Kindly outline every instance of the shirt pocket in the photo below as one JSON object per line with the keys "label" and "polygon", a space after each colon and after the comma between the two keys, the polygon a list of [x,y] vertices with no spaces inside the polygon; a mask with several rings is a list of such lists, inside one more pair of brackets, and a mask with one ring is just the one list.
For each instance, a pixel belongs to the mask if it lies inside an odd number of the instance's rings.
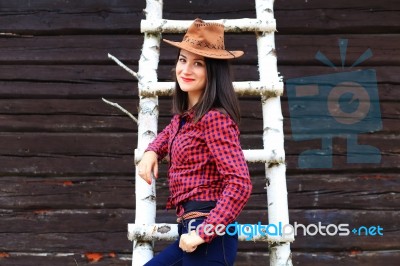
{"label": "shirt pocket", "polygon": [[196,132],[190,132],[183,133],[178,135],[176,140],[174,141],[173,154],[172,154],[175,166],[180,166],[184,168],[200,167],[202,165],[206,162],[208,155],[208,148],[201,135]]}

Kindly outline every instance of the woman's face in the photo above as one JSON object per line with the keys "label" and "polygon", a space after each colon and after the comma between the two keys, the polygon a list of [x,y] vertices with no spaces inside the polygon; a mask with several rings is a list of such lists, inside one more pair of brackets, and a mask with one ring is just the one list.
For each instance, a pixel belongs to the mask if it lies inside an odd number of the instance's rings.
{"label": "woman's face", "polygon": [[203,56],[197,55],[186,50],[181,49],[180,53],[176,67],[176,75],[177,81],[182,91],[187,92],[189,97],[189,106],[194,106],[200,98],[206,86],[207,78],[207,74],[205,60]]}

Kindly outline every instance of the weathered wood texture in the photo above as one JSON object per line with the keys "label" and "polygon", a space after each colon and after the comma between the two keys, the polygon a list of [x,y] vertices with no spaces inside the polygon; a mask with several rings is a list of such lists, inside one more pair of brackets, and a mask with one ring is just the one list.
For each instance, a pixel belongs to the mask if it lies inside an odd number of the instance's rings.
{"label": "weathered wood texture", "polygon": [[[143,38],[139,27],[146,1],[108,1],[22,0],[16,1],[0,0],[0,265],[131,265],[131,242],[126,239],[127,223],[133,222],[135,217],[133,152],[137,143],[137,127],[130,119],[101,101],[102,97],[118,102],[136,115],[138,106],[137,81],[107,58],[107,53],[113,54],[136,71]],[[378,147],[382,154],[382,162],[374,164],[349,164],[346,157],[347,149],[345,136],[338,136],[333,139],[333,167],[329,169],[301,169],[298,165],[299,154],[308,149],[321,147],[321,137],[306,141],[293,141],[291,118],[297,115],[290,112],[287,93],[282,98],[287,166],[287,182],[291,223],[316,224],[331,224],[348,223],[350,229],[364,225],[384,227],[384,236],[298,236],[292,246],[294,265],[397,265],[400,258],[400,176],[399,172],[400,158],[400,76],[400,2],[396,0],[312,1],[277,0],[275,4],[275,16],[277,20],[276,47],[279,70],[285,81],[295,78],[371,69],[376,71],[378,93],[380,106],[382,127],[379,131],[359,134],[359,143]],[[164,0],[164,18],[191,20],[197,17],[209,19],[255,17],[254,1],[193,1]],[[246,55],[232,63],[237,81],[258,80],[255,34],[227,34],[226,44],[230,49],[245,49]],[[262,148],[262,119],[260,97],[242,97],[241,104],[243,116],[241,142],[244,149]],[[250,201],[238,220],[243,223],[267,222],[264,165],[250,164],[254,189]],[[269,260],[265,243],[241,242],[236,265],[267,265]],[[162,164],[157,189],[158,222],[174,222],[174,212],[164,210],[168,190],[166,177],[166,166]],[[177,50],[162,43],[159,73],[160,81],[169,81]],[[160,131],[170,120],[170,99],[163,97],[160,101]],[[345,67],[341,66],[339,39],[348,39]],[[332,69],[314,58],[319,50],[337,66]],[[373,56],[356,67],[349,68],[367,49],[371,49]],[[325,119],[320,110],[311,109],[315,114],[311,124]],[[157,252],[168,244],[160,241],[155,247]],[[178,40],[180,36],[166,34],[162,37]]]}

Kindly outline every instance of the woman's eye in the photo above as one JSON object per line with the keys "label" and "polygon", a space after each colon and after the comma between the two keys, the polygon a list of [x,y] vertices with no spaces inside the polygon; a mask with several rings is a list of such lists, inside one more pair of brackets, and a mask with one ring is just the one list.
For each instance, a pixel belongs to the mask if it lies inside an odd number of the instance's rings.
{"label": "woman's eye", "polygon": [[204,65],[200,62],[195,62],[195,66],[202,66]]}
{"label": "woman's eye", "polygon": [[179,58],[179,62],[184,62],[187,61],[183,58]]}

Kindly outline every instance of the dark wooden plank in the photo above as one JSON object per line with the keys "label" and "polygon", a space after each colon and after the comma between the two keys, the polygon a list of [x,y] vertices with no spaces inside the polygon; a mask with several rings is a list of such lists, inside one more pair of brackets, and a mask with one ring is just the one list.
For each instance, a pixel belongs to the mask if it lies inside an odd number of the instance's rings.
{"label": "dark wooden plank", "polygon": [[[25,164],[29,161],[41,169],[37,174],[41,173],[47,169],[54,174],[58,172],[76,174],[78,170],[83,168],[82,164],[96,164],[100,161],[109,161],[105,166],[99,167],[106,172],[119,173],[112,169],[118,166],[121,173],[133,171],[133,152],[136,146],[137,138],[136,133],[18,133],[14,133],[4,133],[0,134],[1,155],[4,162],[11,162],[12,168],[9,164],[1,169],[6,172],[23,174],[30,168]],[[347,169],[354,167],[358,169],[376,169],[380,166],[385,166],[396,170],[398,165],[396,161],[400,153],[398,142],[400,138],[388,135],[383,135],[378,133],[372,134],[360,134],[358,143],[371,145],[378,148],[384,156],[379,164],[363,164],[356,165],[347,163],[347,145],[344,138],[333,138],[333,170],[340,170],[343,166]],[[285,139],[285,149],[287,157],[288,171],[297,169],[297,155],[306,150],[319,148],[322,140],[318,139],[307,141],[295,141],[288,134]],[[261,134],[253,135],[242,134],[241,141],[243,149],[257,149],[262,148],[262,141]],[[262,168],[261,164],[250,164],[254,175]],[[100,170],[91,172],[95,167],[88,167],[85,173],[102,174]],[[64,159],[65,167],[61,166]],[[50,161],[58,163],[51,165]],[[80,163],[75,165],[75,161]]]}
{"label": "dark wooden plank", "polygon": [[[25,81],[12,81],[0,81],[0,85],[2,89],[0,93],[1,98],[13,99],[14,98],[45,99],[49,98],[78,99],[88,98],[101,99],[101,97],[107,98],[127,98],[138,97],[137,88],[137,82],[132,81],[119,81],[115,80],[112,82],[88,82],[86,85],[85,82],[80,83],[76,82],[64,82],[52,81],[46,82],[45,80],[37,82],[27,80]],[[128,73],[122,73],[125,74],[125,78],[129,78]]]}
{"label": "dark wooden plank", "polygon": [[[126,115],[109,115],[109,116],[93,114],[69,114],[60,112],[62,114],[47,115],[49,114],[28,114],[24,115],[0,114],[1,123],[0,128],[2,132],[100,132],[133,132],[137,131],[137,124]],[[319,134],[315,137],[333,132],[342,132],[359,134],[364,132],[364,129],[350,128],[344,130],[339,123],[330,122],[332,118],[330,116],[318,115],[307,116],[307,122],[302,129],[309,135],[311,131]],[[261,116],[260,111],[259,102],[250,101],[246,103],[243,100],[242,109],[248,111],[249,116],[243,119],[240,124],[240,129],[243,134],[262,134],[262,119],[255,116]],[[392,121],[397,118],[400,112],[398,103],[392,102],[382,102],[380,105],[381,113],[381,117],[373,117],[378,122],[382,121],[382,129],[376,132],[385,133],[392,133],[400,131],[400,125]],[[329,122],[331,127],[320,132],[312,131],[314,125],[322,122]],[[162,129],[170,122],[170,116],[168,112],[167,116],[159,116],[159,128]],[[112,107],[108,106],[99,100],[93,106],[93,108],[98,107],[111,112],[115,112]],[[290,128],[291,124],[289,118],[284,124],[284,133],[291,134]],[[288,118],[287,108],[283,107],[284,116]],[[169,107],[170,101],[168,100],[165,106]],[[130,104],[130,106],[137,106],[137,104]],[[137,100],[133,100],[132,103],[137,103]],[[291,116],[295,117],[292,112]],[[92,107],[86,106],[90,109]],[[312,107],[308,107],[312,110]]]}
{"label": "dark wooden plank", "polygon": [[[145,7],[145,1],[135,1],[135,3],[131,3],[119,1],[114,2],[100,1],[100,3],[95,5],[83,0],[81,3],[72,4],[61,1],[56,1],[52,7],[45,3],[48,1],[40,1],[31,5],[26,4],[22,9],[17,5],[9,5],[5,4],[6,8],[1,12],[5,15],[15,15],[9,17],[7,25],[0,23],[1,26],[0,31],[13,32],[23,34],[53,34],[56,32],[65,34],[72,33],[90,33],[94,32],[113,33],[136,33],[140,32],[140,20],[145,18],[143,10]],[[165,4],[164,18],[168,18],[179,19],[175,12],[175,8],[183,4],[193,11],[192,15],[186,10],[184,13],[188,19],[193,19],[198,16],[208,19],[214,19],[221,18],[221,14],[217,12],[214,5],[208,5],[208,12],[205,8],[205,5],[197,5],[197,11],[193,9],[193,4],[188,1],[179,3],[175,2],[171,8],[173,13],[170,13],[168,4]],[[254,8],[249,9],[240,1],[234,1],[237,7],[236,10],[228,9],[224,4],[218,4],[218,7],[224,7],[225,13],[223,18],[236,18],[254,16],[255,12]],[[249,5],[254,6],[254,3]]]}
{"label": "dark wooden plank", "polygon": [[[0,175],[30,176],[34,177],[43,176],[51,177],[58,176],[71,177],[85,175],[95,176],[110,175],[133,175],[135,170],[134,163],[134,157],[133,153],[130,155],[115,155],[95,156],[53,155],[46,155],[34,157],[30,156],[26,157],[15,156],[0,156],[0,163],[2,167],[0,170]],[[261,172],[264,168],[264,164],[251,164],[249,167],[251,171]],[[391,165],[392,161],[388,161],[386,165]]]}
{"label": "dark wooden plank", "polygon": [[[134,176],[132,172],[132,175],[122,176],[114,176],[76,177],[72,176],[44,178],[40,177],[31,178],[25,177],[1,177],[0,182],[0,209],[15,210],[35,209],[52,210],[72,209],[81,208],[89,209],[98,208],[116,208],[135,209],[134,190]],[[287,178],[288,201],[291,209],[334,209],[338,208],[349,209],[370,209],[393,210],[397,209],[399,205],[400,186],[399,175],[394,173],[381,174],[383,173],[371,174],[361,172],[357,174],[331,173],[303,175],[295,175],[288,173]],[[267,205],[266,180],[260,168],[259,172],[251,171],[251,177],[253,185],[253,192],[245,208],[249,210],[255,210]],[[160,165],[160,177],[157,183],[157,206],[161,209],[165,208],[166,201],[169,194],[166,176],[166,165]]]}
{"label": "dark wooden plank", "polygon": [[0,136],[1,155],[16,156],[43,156],[52,154],[55,155],[73,155],[77,156],[81,155],[106,156],[132,154],[137,145],[137,133],[97,133],[93,134],[67,133],[58,133],[54,134],[48,133],[37,133],[33,134],[29,133],[1,133]]}
{"label": "dark wooden plank", "polygon": [[[146,5],[138,1],[133,2],[117,1],[111,2],[104,0],[100,0],[95,3],[88,1],[83,1],[73,4],[59,0],[54,0],[50,6],[46,0],[38,0],[33,3],[29,3],[28,0],[17,2],[10,2],[3,0],[0,3],[2,4],[4,11],[13,12],[19,11],[23,12],[39,10],[47,10],[53,7],[58,7],[66,12],[74,10],[82,11],[107,9],[112,10],[134,8],[138,11]],[[304,10],[320,8],[339,9],[348,8],[355,9],[370,8],[374,10],[384,10],[388,7],[395,9],[400,6],[396,0],[384,0],[378,3],[374,0],[356,1],[349,2],[344,0],[340,0],[335,3],[327,3],[323,0],[315,0],[311,2],[303,3],[295,1],[286,1],[275,2],[275,9],[280,10],[293,10],[304,9]],[[214,12],[219,9],[220,12],[241,11],[248,9],[254,9],[254,2],[243,2],[239,0],[231,0],[227,6],[224,2],[216,0],[210,0],[204,3],[176,0],[170,0],[164,4],[164,9],[181,13],[190,13],[195,12],[200,9],[205,12]]]}
{"label": "dark wooden plank", "polygon": [[103,253],[114,252],[117,250],[126,253],[130,252],[132,248],[132,243],[127,238],[127,233],[125,229],[123,232],[103,232],[99,231],[88,233],[21,233],[17,234],[13,233],[1,233],[0,249],[9,252],[17,251],[22,252],[63,252],[67,253],[72,252],[98,252]]}
{"label": "dark wooden plank", "polygon": [[[130,74],[118,66],[117,65],[101,66],[79,65],[65,65],[61,66],[41,65],[26,65],[22,67],[17,65],[3,65],[0,67],[1,71],[0,78],[3,82],[7,81],[20,82],[27,82],[34,83],[38,82],[55,83],[59,83],[58,86],[62,85],[62,83],[73,84],[82,84],[87,85],[104,82],[111,83],[116,81],[121,82],[131,82],[135,79]],[[55,84],[55,89],[58,87]]]}
{"label": "dark wooden plank", "polygon": [[[8,210],[12,216],[14,211],[23,210],[42,210],[45,214],[45,211],[71,209],[87,209],[85,210],[104,208],[121,208],[134,210],[135,206],[135,187],[134,174],[130,175],[124,176],[112,176],[104,177],[100,176],[90,177],[75,177],[71,176],[46,178],[38,177],[34,178],[2,177],[0,181],[3,185],[0,189],[0,209]],[[160,207],[166,203],[160,201]]]}
{"label": "dark wooden plank", "polygon": [[[294,33],[357,33],[361,32],[374,33],[396,33],[399,26],[398,20],[399,16],[396,12],[388,12],[393,6],[395,11],[399,3],[395,3],[391,0],[382,2],[378,5],[369,1],[365,6],[360,2],[350,5],[343,1],[334,8],[330,5],[326,7],[320,1],[314,6],[308,3],[297,4],[298,8],[286,8],[291,5],[291,1],[286,1],[288,4],[284,4],[281,10],[279,1],[275,2],[274,12],[277,23],[278,32],[283,34]],[[174,10],[193,10],[190,1],[181,3],[179,7],[171,5],[171,9],[165,10],[164,16],[168,18],[183,19],[192,19],[193,15],[191,13]],[[230,13],[222,14],[214,14],[212,12],[204,14],[195,13],[206,19],[213,19],[227,16]],[[249,14],[243,14],[242,17],[255,17],[254,12]],[[247,10],[254,10],[254,6],[248,6]]]}
{"label": "dark wooden plank", "polygon": [[315,0],[308,2],[301,2],[295,1],[286,0],[280,1],[275,2],[275,9],[286,10],[297,10],[301,9],[305,10],[321,8],[334,9],[341,9],[345,8],[352,9],[359,9],[363,10],[368,8],[372,11],[386,10],[386,8],[390,7],[394,10],[400,7],[398,1],[394,0],[384,0],[380,2],[377,2],[373,0],[355,1],[338,0],[334,3],[330,2],[328,3],[323,0]]}
{"label": "dark wooden plank", "polygon": [[[133,221],[133,217],[129,219],[133,211],[101,209],[103,210],[78,210],[48,211],[38,210],[34,212],[13,213],[8,216],[2,213],[3,220],[8,222],[6,226],[2,228],[0,249],[6,251],[14,251],[18,250],[26,252],[36,251],[49,252],[78,252],[87,251],[108,252],[112,251],[121,252],[129,252],[131,244],[126,238],[126,224]],[[353,250],[393,250],[399,248],[400,228],[392,222],[400,215],[399,211],[381,211],[335,210],[291,210],[290,214],[291,224],[300,223],[306,226],[320,222],[324,226],[331,224],[337,225],[342,224],[348,224],[347,228],[351,230],[363,226],[381,226],[383,235],[367,236],[363,233],[359,235],[351,233],[347,236],[326,236],[320,234],[304,236],[302,230],[299,230],[295,241],[292,245],[294,250],[300,251]],[[243,211],[237,221],[242,224],[246,223],[255,224],[259,222],[267,224],[267,210]],[[240,249],[249,251],[256,250],[265,250],[265,243],[249,241],[240,242]],[[158,211],[159,222],[173,222],[175,216],[174,212]]]}
{"label": "dark wooden plank", "polygon": [[[115,155],[115,154],[100,156],[93,156],[56,155],[48,154],[30,157],[0,156],[0,166],[1,164],[0,175],[37,176],[68,176],[91,175],[95,176],[104,175],[129,175],[134,173],[133,152],[132,155]],[[376,164],[368,163],[347,163],[345,155],[338,155],[333,157],[333,168],[319,169],[318,168],[309,170],[299,168],[298,163],[298,157],[295,155],[286,155],[286,161],[288,173],[313,173],[317,172],[324,173],[340,173],[344,171],[369,171],[374,173],[381,172],[389,172],[398,171],[399,154],[387,154],[383,153],[381,158],[381,162]],[[264,164],[250,164],[249,167],[254,174],[262,172],[264,168]]]}
{"label": "dark wooden plank", "polygon": [[104,232],[112,233],[121,232],[126,232],[127,228],[127,223],[134,221],[134,209],[100,209],[77,209],[47,210],[44,205],[44,209],[35,209],[30,211],[18,212],[0,210],[2,221],[0,228],[0,232],[4,232],[18,234],[22,232],[27,233],[47,234],[56,233],[79,233],[83,234],[87,233]]}
{"label": "dark wooden plank", "polygon": [[[28,157],[46,155],[74,155],[78,156],[91,155],[105,156],[116,155],[124,155],[131,154],[136,147],[137,137],[136,133],[118,133],[116,132],[102,133],[36,133],[12,132],[14,133],[1,133],[0,136],[1,155],[16,156],[26,156]],[[373,134],[360,134],[358,138],[360,144],[368,144],[379,148],[382,152],[396,154],[400,152],[398,145],[393,145],[400,141],[398,136],[392,135],[383,135],[377,132]],[[312,147],[315,148],[320,144],[320,139],[305,141],[294,141],[291,135],[287,134],[285,138],[285,147],[287,155],[297,155],[301,152]],[[241,141],[242,149],[258,149],[263,147],[261,134],[241,134]],[[346,147],[345,138],[333,138],[333,155],[343,155],[347,152]]]}
{"label": "dark wooden plank", "polygon": [[49,4],[48,0],[43,0],[31,2],[26,0],[11,3],[5,0],[0,3],[2,7],[0,19],[0,31],[15,33],[26,35],[50,34],[87,33],[99,32],[108,33],[140,33],[140,20],[144,18],[143,11],[145,7],[145,1],[135,1],[131,3],[123,1],[116,1],[112,2],[104,0],[94,2],[84,1],[73,3],[60,0],[53,1]]}
{"label": "dark wooden plank", "polygon": [[[107,104],[100,98],[96,99],[44,99],[40,100],[34,99],[12,99],[0,100],[0,114],[10,114],[29,115],[33,114],[50,115],[58,116],[56,115],[84,115],[113,116],[126,116],[120,110]],[[107,98],[107,100],[118,103],[134,115],[137,116],[138,110],[139,99],[136,98],[132,99],[123,99]],[[168,102],[170,99],[166,100],[161,100],[160,108],[160,113],[165,116],[168,112],[170,108]]]}
{"label": "dark wooden plank", "polygon": [[3,64],[49,64],[53,65],[76,64],[109,64],[114,61],[108,58],[108,52],[128,64],[136,64],[140,57],[141,49],[143,42],[143,35],[69,35],[67,36],[36,36],[28,38],[6,38],[1,40],[0,62]]}
{"label": "dark wooden plank", "polygon": [[[44,81],[35,83],[26,81],[20,82],[6,81],[4,82],[0,81],[0,85],[2,89],[0,92],[0,97],[3,99],[19,99],[23,98],[34,99],[56,99],[60,98],[65,99],[101,99],[101,97],[108,99],[126,98],[133,99],[137,98],[137,83],[133,81],[129,82],[117,81],[111,83],[101,82],[88,84],[68,83],[67,82],[63,83],[52,82],[46,83]],[[400,86],[396,84],[383,84],[378,84],[379,92],[379,97],[381,101],[391,101],[400,97]],[[297,75],[294,77],[301,77],[300,73],[291,72],[292,75]],[[286,98],[286,91],[282,99],[283,100],[288,99]],[[301,72],[301,67],[297,67],[298,71]],[[258,101],[258,96],[253,98]]]}
{"label": "dark wooden plank", "polygon": [[127,2],[122,0],[118,0],[111,2],[107,0],[99,0],[95,2],[84,0],[85,1],[76,2],[72,3],[61,0],[57,0],[51,1],[51,5],[47,0],[39,0],[32,2],[28,0],[22,0],[15,2],[9,2],[6,0],[1,0],[0,3],[4,12],[15,12],[19,11],[23,13],[27,12],[31,12],[41,10],[47,11],[51,10],[55,10],[57,12],[64,13],[68,14],[68,13],[73,11],[80,12],[84,12],[95,11],[99,12],[103,10],[117,12],[117,11],[121,12],[123,10],[141,12],[146,3],[141,3],[141,1]]}
{"label": "dark wooden plank", "polygon": [[[33,134],[27,133],[0,133],[0,144],[2,148],[0,154],[8,156],[37,156],[53,154],[54,155],[94,155],[103,156],[132,154],[137,145],[137,133],[92,133],[88,134],[72,133],[58,133],[54,134],[48,133],[37,133]],[[261,136],[245,135],[241,135],[241,144],[243,149],[262,148],[262,141]],[[45,146],[41,140],[45,141]]]}
{"label": "dark wooden plank", "polygon": [[[111,3],[103,1],[98,6],[87,5],[86,1],[74,5],[57,1],[61,7],[45,5],[45,1],[39,1],[39,4],[26,5],[22,10],[17,9],[17,5],[3,4],[2,12],[4,21],[0,20],[0,31],[24,34],[58,34],[99,32],[106,33],[139,33],[140,20],[144,18],[142,11],[145,5],[144,0],[129,4]],[[360,31],[372,33],[389,33],[398,31],[399,15],[393,9],[398,5],[389,0],[379,4],[369,2],[368,6],[359,4],[355,7],[351,5],[347,7],[347,3],[343,2],[335,8],[328,8],[318,3],[314,9],[311,4],[308,10],[303,7],[296,9],[280,9],[278,1],[275,7],[275,14],[278,25],[278,30],[282,33],[359,33]],[[232,5],[215,4],[219,1],[213,1],[205,5],[194,4],[189,1],[176,1],[165,4],[164,17],[171,19],[187,19],[191,20],[195,17],[201,17],[205,19],[255,17],[254,2],[233,1],[234,9],[227,9]]]}
{"label": "dark wooden plank", "polygon": [[[111,116],[119,117],[127,116],[118,109],[107,104],[100,98],[96,99],[19,99],[0,99],[0,114],[5,115],[51,115],[55,116],[60,115],[70,115]],[[240,104],[242,108],[242,115],[243,119],[250,117],[262,118],[261,109],[261,101],[259,97],[249,98],[240,98]],[[139,98],[127,99],[107,98],[107,100],[118,103],[134,115],[137,116],[138,112]],[[172,99],[169,97],[159,97],[159,117],[172,118],[171,108],[172,106]]]}
{"label": "dark wooden plank", "polygon": [[83,174],[96,175],[108,174],[115,175],[119,175],[123,174],[128,175],[134,173],[134,157],[133,154],[129,156],[118,155],[104,156],[79,156],[47,155],[35,157],[26,157],[0,156],[0,166],[1,164],[0,175],[8,174],[13,175],[28,175],[35,176],[40,175],[55,176],[53,175],[70,176],[74,176]]}
{"label": "dark wooden plank", "polygon": [[[20,131],[25,132],[133,132],[137,131],[137,125],[127,116],[114,116],[66,115],[58,115],[54,116],[44,115],[29,115],[29,120],[22,116],[0,115],[0,120],[2,120],[2,124],[0,126],[0,130],[4,132],[16,132]],[[257,119],[245,119],[241,124],[242,129],[248,129],[244,132],[261,132],[261,128],[251,127]],[[159,120],[159,125],[160,129],[164,128],[170,121],[170,117],[161,117]]]}
{"label": "dark wooden plank", "polygon": [[[381,35],[381,34],[357,34],[307,35],[283,35],[277,34],[275,41],[278,61],[278,65],[323,65],[320,61],[316,60],[315,56],[317,52],[321,52],[338,68],[337,71],[349,70],[350,66],[357,61],[357,60],[367,49],[371,49],[372,53],[371,57],[360,63],[361,66],[366,66],[399,65],[399,60],[393,58],[397,52],[394,52],[400,43],[400,36],[396,34]],[[346,56],[344,64],[344,69],[342,69],[342,61],[340,56],[339,43],[340,39],[347,39],[347,43]],[[382,43],[386,38],[389,42],[385,44]],[[249,53],[254,53],[251,49]]]}
{"label": "dark wooden plank", "polygon": [[[89,65],[66,65],[62,66],[30,65],[25,65],[22,67],[18,65],[1,65],[0,68],[0,98],[94,98],[98,99],[102,97],[124,97],[126,98],[137,97],[137,81],[120,67],[112,65],[97,66]],[[400,83],[399,73],[399,67],[394,66],[390,67],[379,67],[372,68],[376,70],[379,93],[381,100],[388,100],[395,99],[400,95],[398,87]],[[283,65],[278,67],[285,80],[295,78],[322,75],[336,73],[336,71],[330,67],[304,66],[290,66]],[[240,65],[232,67],[237,81],[246,80],[258,80],[257,66],[253,65]],[[159,69],[159,77],[160,81],[170,81],[172,65],[161,65]],[[369,67],[354,69],[368,69]],[[132,67],[133,71],[138,68]]]}
{"label": "dark wooden plank", "polygon": [[[0,62],[4,64],[50,64],[54,65],[73,64],[110,64],[111,60],[106,57],[108,53],[112,54],[129,65],[135,65],[139,59],[144,36],[138,35],[70,35],[68,36],[40,36],[29,38],[10,38],[2,40],[2,49],[0,53]],[[369,48],[373,51],[373,56],[361,64],[365,66],[386,65],[399,65],[399,61],[395,59],[400,56],[397,47],[400,40],[399,35],[380,35],[362,34],[354,35],[349,34],[345,35],[276,35],[276,46],[278,57],[278,64],[287,65],[321,65],[320,61],[314,60],[316,52],[321,51],[336,65],[340,68],[342,64],[340,58],[338,40],[345,38],[349,40],[346,56],[346,66],[350,66]],[[234,62],[236,64],[251,64],[257,60],[257,50],[255,34],[230,35],[226,34],[226,42],[231,49],[245,49],[245,55]],[[160,64],[175,62],[176,57],[176,48],[162,43],[161,47]],[[166,34],[162,38],[173,39],[178,38]]]}
{"label": "dark wooden plank", "polygon": [[[31,115],[27,121],[26,118],[15,116],[8,116],[0,115],[0,119],[3,121],[0,127],[2,131],[15,132],[21,131],[26,132],[133,132],[137,131],[137,127],[133,121],[128,117],[117,116],[113,117],[99,116],[77,116],[59,115],[54,117],[45,115]],[[159,125],[160,129],[164,128],[170,121],[170,117],[159,119]],[[242,127],[249,126],[251,123],[250,119],[243,122]],[[247,127],[250,133],[256,129],[255,128]]]}
{"label": "dark wooden plank", "polygon": [[[2,45],[3,49],[0,52],[0,62],[4,64],[50,64],[54,65],[75,64],[111,64],[112,60],[108,58],[107,54],[110,53],[128,65],[132,64],[137,65],[141,52],[143,41],[143,35],[67,35],[63,36],[34,36],[27,38],[6,38],[2,40]],[[237,35],[226,33],[226,41],[232,50],[241,48],[243,43],[247,43],[246,48],[248,49],[245,56],[234,62],[240,64],[247,63],[251,63],[257,60],[256,45],[256,38],[254,34],[246,35]],[[178,50],[175,48],[162,42],[161,47],[160,64],[170,64],[175,62]],[[162,37],[170,39],[182,38],[182,36],[178,36],[166,34]]]}
{"label": "dark wooden plank", "polygon": [[[352,174],[346,173],[340,174],[287,175],[288,204],[291,209],[313,209],[317,208],[330,209],[360,209],[371,210],[369,209],[395,210],[399,207],[400,187],[399,174],[370,174],[366,173]],[[260,175],[252,176],[253,188],[252,195],[246,207],[248,209],[256,209],[267,204],[266,189],[266,178]],[[158,197],[163,196],[159,189]]]}
{"label": "dark wooden plank", "polygon": [[[129,65],[136,65],[140,57],[143,35],[69,35],[67,36],[37,36],[30,38],[7,38],[2,40],[2,48],[0,52],[0,64],[49,64],[53,65],[76,64],[110,64],[111,60],[107,56],[108,52]],[[323,53],[336,65],[340,68],[342,64],[339,51],[338,39],[348,39],[348,45],[346,55],[346,67],[350,66],[368,49],[372,50],[373,56],[361,64],[364,66],[399,65],[399,52],[397,48],[400,42],[400,35],[361,34],[353,35],[349,34],[331,35],[282,35],[278,34],[275,39],[279,65],[322,65],[319,61],[315,60],[315,55],[319,50]],[[226,41],[230,49],[245,49],[245,55],[234,62],[236,64],[253,64],[257,59],[256,39],[254,34],[246,34],[238,35],[226,34]],[[176,59],[177,49],[161,42],[160,64],[172,64]],[[175,39],[180,37],[164,34],[162,38]]]}
{"label": "dark wooden plank", "polygon": [[[113,82],[131,82],[133,86],[135,79],[131,75],[120,67],[116,65],[54,65],[26,65],[22,68],[17,65],[0,65],[0,78],[3,82],[7,81],[20,82],[42,82],[90,84],[97,83],[106,82],[111,84]],[[233,66],[233,71],[236,73],[244,73],[247,75],[241,76],[237,76],[238,81],[244,78],[254,80],[259,79],[256,64],[252,66],[246,65]],[[171,80],[171,71],[173,67],[172,65],[161,65],[159,68],[159,80]],[[138,69],[133,66],[132,69],[136,70]]]}
{"label": "dark wooden plank", "polygon": [[[41,65],[25,65],[22,68],[17,65],[0,65],[0,79],[4,82],[10,81],[15,82],[27,82],[38,83],[42,82],[57,83],[60,87],[63,83],[72,84],[87,84],[85,85],[118,82],[131,82],[132,86],[136,84],[133,77],[119,66],[113,65],[62,65],[57,66]],[[285,81],[288,79],[302,77],[323,75],[337,73],[335,70],[327,66],[322,66],[322,62],[320,66],[285,66],[287,65],[278,66],[278,69],[283,76]],[[378,85],[392,83],[396,84],[400,83],[400,78],[397,74],[399,71],[400,67],[396,66],[387,67],[385,66],[377,66],[372,69],[376,69]],[[255,63],[252,65],[233,65],[232,68],[236,81],[247,80],[259,80],[258,69]],[[171,73],[172,65],[159,65],[159,81],[171,81]],[[371,69],[371,67],[355,67],[352,71]],[[133,70],[137,70],[133,66]]]}
{"label": "dark wooden plank", "polygon": [[[292,252],[292,259],[293,265],[315,265],[334,266],[338,265],[349,266],[356,266],[361,265],[374,266],[383,264],[390,266],[397,266],[400,256],[397,251],[362,251],[352,250],[347,252]],[[269,265],[269,254],[266,252],[239,252],[235,265],[238,266],[250,266]]]}
{"label": "dark wooden plank", "polygon": [[321,33],[330,34],[340,34],[347,33],[356,34],[360,32],[374,34],[397,33],[400,25],[399,14],[395,11],[386,12],[382,10],[374,11],[366,7],[363,9],[346,9],[336,10],[323,8],[310,10],[288,10],[275,12],[275,17],[277,21],[277,29],[282,34],[317,34]]}
{"label": "dark wooden plank", "polygon": [[378,87],[381,84],[389,83],[393,83],[395,84],[399,83],[399,78],[394,75],[394,70],[395,72],[398,66],[382,67],[356,67],[349,71],[349,70],[345,69],[344,71],[339,71],[341,70],[336,71],[332,68],[327,66],[315,67],[317,66],[295,66],[297,67],[283,65],[278,67],[278,69],[283,76],[286,83],[288,79],[295,78],[313,76],[326,75],[336,73],[357,71],[361,70],[370,69],[374,69],[376,72]]}
{"label": "dark wooden plank", "polygon": [[[1,258],[0,261],[4,266],[25,266],[48,265],[55,265],[76,266],[76,262],[79,265],[97,265],[101,266],[110,265],[118,266],[122,265],[127,266],[131,265],[131,255],[122,253],[118,254],[112,252],[108,253],[93,253],[102,256],[100,260],[96,262],[89,260],[90,253],[48,253],[44,255],[40,253],[5,253],[8,257]],[[350,251],[348,252],[292,252],[292,259],[293,265],[319,265],[334,266],[339,264],[345,266],[352,266],[356,265],[371,266],[379,265],[383,263],[388,266],[397,266],[397,262],[400,258],[400,256],[397,251]],[[267,251],[263,252],[247,252],[239,251],[235,262],[235,266],[250,266],[269,265],[269,256]]]}
{"label": "dark wooden plank", "polygon": [[131,254],[125,253],[120,253],[118,254],[113,251],[107,253],[89,252],[63,253],[38,253],[30,252],[32,253],[13,252],[1,253],[5,257],[0,257],[0,261],[1,265],[8,266],[25,266],[48,265],[63,265],[67,266],[86,265],[93,265],[93,264],[101,266],[111,265],[116,266],[127,266],[131,265]]}
{"label": "dark wooden plank", "polygon": [[379,251],[370,251],[354,250],[350,250],[346,252],[317,252],[319,253],[311,252],[293,252],[292,255],[293,265],[321,265],[332,266],[339,265],[343,266],[364,265],[372,266],[381,265],[396,266],[400,258],[399,252],[397,250]]}
{"label": "dark wooden plank", "polygon": [[[38,115],[61,116],[65,115],[78,116],[90,115],[91,116],[120,117],[127,116],[118,109],[107,104],[100,99],[44,99],[40,100],[34,99],[10,99],[0,100],[0,114],[5,116],[20,115]],[[243,120],[255,118],[262,120],[262,108],[260,99],[257,97],[246,98],[242,97],[239,102],[241,109],[241,113]],[[382,102],[380,105],[380,112],[383,119],[390,119],[397,118],[400,113],[400,108],[395,100],[392,102]],[[328,115],[318,114],[319,102],[328,102],[328,100],[321,97],[313,100],[305,100],[301,101],[296,99],[289,99],[294,102],[296,100],[300,103],[307,103],[310,105],[307,110],[311,112],[310,116],[320,119],[324,119]],[[137,116],[139,103],[139,99],[135,98],[131,99],[122,99],[106,98],[109,100],[118,103],[134,115]],[[164,119],[172,117],[171,109],[172,101],[170,98],[159,98],[159,116]],[[287,98],[281,98],[283,117],[292,117],[297,118],[302,117],[293,112],[289,114],[289,108]],[[380,99],[371,99],[372,103]]]}

